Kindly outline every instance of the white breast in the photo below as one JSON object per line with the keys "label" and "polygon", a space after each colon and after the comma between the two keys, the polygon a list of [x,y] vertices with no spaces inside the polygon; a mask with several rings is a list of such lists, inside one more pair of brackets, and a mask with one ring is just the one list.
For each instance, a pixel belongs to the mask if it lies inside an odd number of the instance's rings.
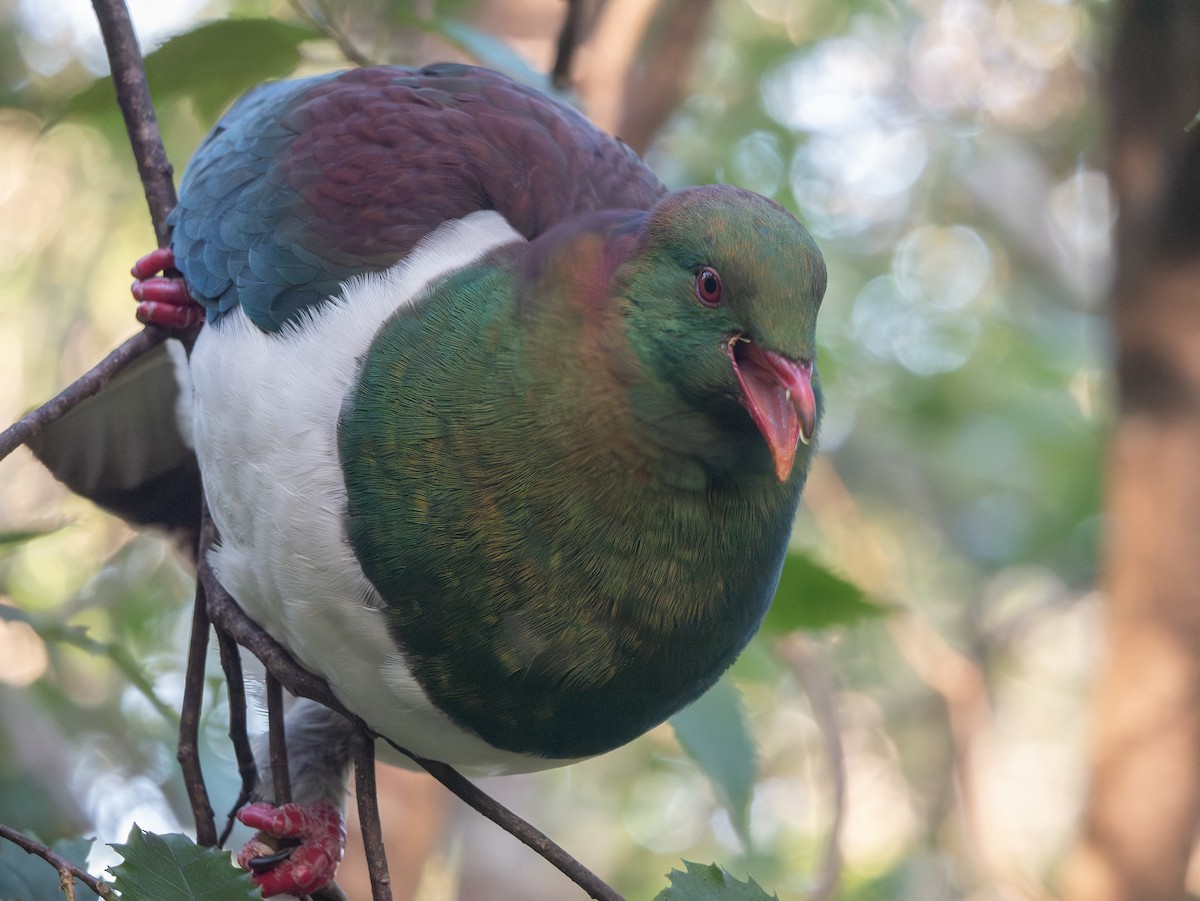
{"label": "white breast", "polygon": [[357,377],[359,363],[381,323],[400,307],[418,302],[428,283],[467,265],[501,244],[523,240],[498,213],[481,212],[442,227],[390,271],[348,281],[339,301],[322,305],[298,324],[269,335],[257,328],[237,309],[201,333],[191,359],[193,434],[211,511],[222,540],[212,559],[217,576],[248,614],[291,652],[301,664],[325,678],[342,701],[375,728],[416,753],[481,773],[529,771],[554,764],[498,750],[457,726],[431,704],[387,632],[381,601],[351,550],[345,531],[347,497],[338,457],[336,427],[341,406]]}

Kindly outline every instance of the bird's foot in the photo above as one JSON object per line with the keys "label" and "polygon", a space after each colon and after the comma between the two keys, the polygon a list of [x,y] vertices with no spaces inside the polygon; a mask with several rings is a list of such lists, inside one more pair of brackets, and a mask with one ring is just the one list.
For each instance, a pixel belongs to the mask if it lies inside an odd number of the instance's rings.
{"label": "bird's foot", "polygon": [[326,802],[304,805],[292,803],[277,807],[265,802],[256,802],[240,809],[237,819],[260,832],[242,848],[237,857],[239,865],[252,873],[253,880],[265,897],[281,894],[306,895],[323,887],[333,880],[344,851],[346,835],[344,820],[336,807]]}
{"label": "bird's foot", "polygon": [[159,248],[137,260],[131,271],[135,279],[131,289],[138,304],[136,315],[140,322],[177,330],[187,329],[204,322],[205,310],[190,295],[183,278],[177,275],[171,276],[162,274],[174,269],[175,261],[171,248]]}

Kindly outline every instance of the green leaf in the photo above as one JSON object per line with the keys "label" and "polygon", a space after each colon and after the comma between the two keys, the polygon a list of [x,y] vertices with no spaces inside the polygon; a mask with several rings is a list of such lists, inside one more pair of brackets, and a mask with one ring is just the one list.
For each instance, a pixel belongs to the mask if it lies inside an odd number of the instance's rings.
{"label": "green leaf", "polygon": [[[39,857],[27,853],[17,845],[7,842],[0,842],[0,899],[7,901],[45,901],[63,896],[57,871],[47,862]],[[71,841],[61,841],[53,845],[53,850],[61,857],[74,863],[82,868],[93,842],[87,838]],[[75,898],[79,901],[98,901],[97,895],[78,880],[75,885]]]}
{"label": "green leaf", "polygon": [[860,588],[812,559],[808,554],[789,550],[773,602],[762,626],[764,631],[778,634],[798,629],[817,630],[839,625],[848,625],[866,619],[887,615],[890,611],[889,607],[872,602]]}
{"label": "green leaf", "polygon": [[60,530],[56,528],[47,530],[22,530],[0,531],[0,552],[29,542],[37,538],[52,534]]}
{"label": "green leaf", "polygon": [[681,745],[688,755],[706,774],[729,810],[733,824],[746,846],[750,846],[749,825],[749,808],[757,770],[756,748],[748,725],[740,691],[727,679],[722,679],[696,701],[673,716],[670,722]]}
{"label": "green leaf", "polygon": [[[303,42],[323,38],[322,34],[311,26],[266,19],[247,18],[212,21],[170,39],[144,59],[147,77],[155,102],[184,97],[192,99],[200,116],[213,121],[225,107],[251,87],[269,78],[290,75],[300,60],[299,47]],[[68,102],[65,116],[89,119],[105,119],[119,115],[112,80],[109,76],[99,79]]]}
{"label": "green leaf", "polygon": [[751,877],[742,883],[716,864],[703,865],[684,860],[686,871],[673,870],[668,875],[671,885],[655,896],[654,901],[772,901],[777,895],[768,895]]}
{"label": "green leaf", "polygon": [[122,901],[261,901],[261,895],[254,886],[249,875],[233,865],[228,852],[198,846],[189,837],[179,834],[158,835],[145,832],[134,824],[126,844],[110,845],[124,857],[124,862],[109,870],[115,877],[113,885],[120,893]]}

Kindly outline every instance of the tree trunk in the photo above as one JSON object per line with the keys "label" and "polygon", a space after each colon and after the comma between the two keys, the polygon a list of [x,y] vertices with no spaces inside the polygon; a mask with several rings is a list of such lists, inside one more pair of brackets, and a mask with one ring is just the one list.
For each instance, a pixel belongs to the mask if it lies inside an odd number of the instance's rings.
{"label": "tree trunk", "polygon": [[1110,603],[1107,654],[1097,687],[1089,796],[1083,842],[1066,869],[1064,888],[1068,901],[1177,901],[1182,898],[1200,810],[1200,131],[1184,131],[1200,107],[1200,4],[1192,0],[1126,0],[1116,8],[1118,20],[1110,74],[1112,140],[1110,170],[1120,212],[1112,319],[1117,365],[1118,416],[1108,459],[1107,493],[1108,529],[1104,578]]}

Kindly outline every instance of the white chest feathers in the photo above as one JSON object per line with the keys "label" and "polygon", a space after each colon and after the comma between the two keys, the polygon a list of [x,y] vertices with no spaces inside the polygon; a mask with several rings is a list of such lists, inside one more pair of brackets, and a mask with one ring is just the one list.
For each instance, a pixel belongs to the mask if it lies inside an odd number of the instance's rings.
{"label": "white chest feathers", "polygon": [[441,227],[391,270],[349,280],[337,301],[325,304],[275,334],[262,332],[237,309],[201,332],[190,363],[192,431],[210,508],[222,541],[212,560],[217,576],[248,614],[307,667],[327,680],[341,701],[375,728],[416,753],[479,772],[512,772],[542,768],[544,762],[497,750],[459,727],[430,703],[389,634],[381,599],[363,573],[345,534],[347,498],[337,447],[337,422],[342,403],[356,381],[360,361],[382,322],[402,306],[419,303],[426,286],[503,244],[523,240],[498,213],[481,212]]}

